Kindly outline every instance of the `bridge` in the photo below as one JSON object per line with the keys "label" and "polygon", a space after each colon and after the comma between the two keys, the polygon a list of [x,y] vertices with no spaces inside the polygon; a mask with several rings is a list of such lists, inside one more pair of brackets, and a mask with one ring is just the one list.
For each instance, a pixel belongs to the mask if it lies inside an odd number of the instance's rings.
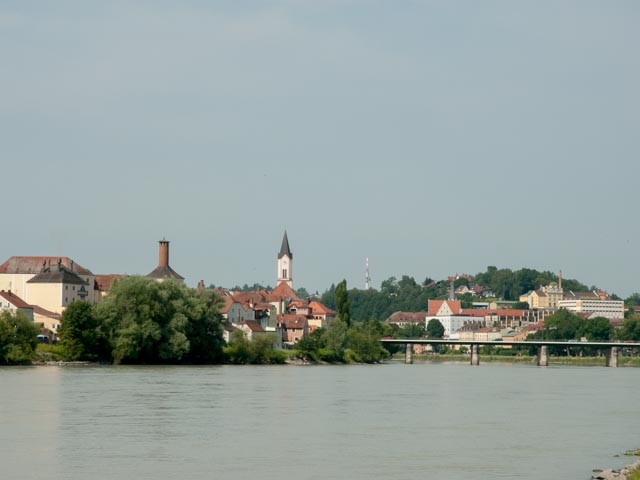
{"label": "bridge", "polygon": [[413,363],[413,344],[441,345],[452,345],[469,346],[471,350],[470,361],[472,365],[480,365],[480,360],[479,347],[482,345],[490,345],[498,347],[513,346],[538,347],[537,362],[538,366],[548,366],[548,360],[549,356],[548,351],[548,346],[575,347],[593,347],[605,350],[606,365],[609,367],[617,367],[619,351],[623,348],[640,348],[640,342],[626,343],[628,342],[591,342],[538,340],[526,341],[489,341],[426,339],[393,339],[385,338],[380,340],[381,344],[405,344],[405,363],[409,364]]}

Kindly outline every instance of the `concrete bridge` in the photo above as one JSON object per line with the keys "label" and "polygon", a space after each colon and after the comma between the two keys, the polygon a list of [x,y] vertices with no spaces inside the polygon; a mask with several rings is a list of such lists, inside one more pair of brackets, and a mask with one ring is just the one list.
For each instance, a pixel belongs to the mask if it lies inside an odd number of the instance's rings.
{"label": "concrete bridge", "polygon": [[454,345],[469,346],[471,350],[471,354],[470,359],[471,365],[479,365],[480,361],[479,348],[482,345],[491,345],[499,347],[510,346],[520,346],[531,347],[533,346],[538,348],[538,366],[548,366],[548,346],[576,347],[593,347],[605,350],[606,364],[609,367],[618,367],[618,352],[623,348],[640,348],[640,342],[629,343],[623,342],[591,342],[565,341],[536,340],[530,341],[484,341],[428,339],[385,339],[380,340],[382,344],[405,344],[405,363],[409,364],[413,363],[413,345],[418,344],[439,345]]}

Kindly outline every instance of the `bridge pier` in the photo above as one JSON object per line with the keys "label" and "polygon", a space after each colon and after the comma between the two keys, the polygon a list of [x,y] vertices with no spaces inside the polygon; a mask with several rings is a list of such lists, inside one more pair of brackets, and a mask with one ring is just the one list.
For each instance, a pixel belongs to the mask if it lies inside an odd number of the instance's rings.
{"label": "bridge pier", "polygon": [[409,343],[405,344],[405,364],[412,364],[413,362],[413,344]]}
{"label": "bridge pier", "polygon": [[618,348],[614,346],[609,348],[611,349],[606,351],[606,361],[607,367],[611,367],[614,368],[618,367]]}
{"label": "bridge pier", "polygon": [[474,344],[472,345],[471,346],[471,366],[475,366],[479,365],[480,361],[479,354],[479,345],[475,344]]}
{"label": "bridge pier", "polygon": [[538,349],[538,366],[544,366],[544,367],[548,366],[548,346],[546,345],[540,345]]}

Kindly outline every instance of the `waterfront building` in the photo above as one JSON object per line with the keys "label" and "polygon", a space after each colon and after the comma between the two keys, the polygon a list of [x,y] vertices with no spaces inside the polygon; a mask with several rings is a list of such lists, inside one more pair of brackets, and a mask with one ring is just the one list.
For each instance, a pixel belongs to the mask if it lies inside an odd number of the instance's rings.
{"label": "waterfront building", "polygon": [[[56,312],[61,312],[68,303],[74,299],[95,303],[97,295],[95,280],[95,275],[89,270],[68,257],[40,256],[13,256],[0,265],[0,290],[11,291],[30,305],[38,305]],[[39,281],[30,282],[36,275],[40,275]],[[58,292],[61,285],[64,292]]]}

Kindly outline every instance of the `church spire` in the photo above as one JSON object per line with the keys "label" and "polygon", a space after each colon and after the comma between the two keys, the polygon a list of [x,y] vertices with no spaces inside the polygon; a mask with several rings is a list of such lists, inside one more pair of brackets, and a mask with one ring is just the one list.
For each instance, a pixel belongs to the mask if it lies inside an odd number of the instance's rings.
{"label": "church spire", "polygon": [[278,255],[278,269],[277,284],[286,283],[292,288],[292,270],[293,256],[289,244],[286,230],[285,230],[280,251]]}
{"label": "church spire", "polygon": [[284,233],[284,234],[280,251],[278,255],[278,259],[280,259],[285,255],[292,259],[293,256],[289,246],[289,244],[286,229]]}

